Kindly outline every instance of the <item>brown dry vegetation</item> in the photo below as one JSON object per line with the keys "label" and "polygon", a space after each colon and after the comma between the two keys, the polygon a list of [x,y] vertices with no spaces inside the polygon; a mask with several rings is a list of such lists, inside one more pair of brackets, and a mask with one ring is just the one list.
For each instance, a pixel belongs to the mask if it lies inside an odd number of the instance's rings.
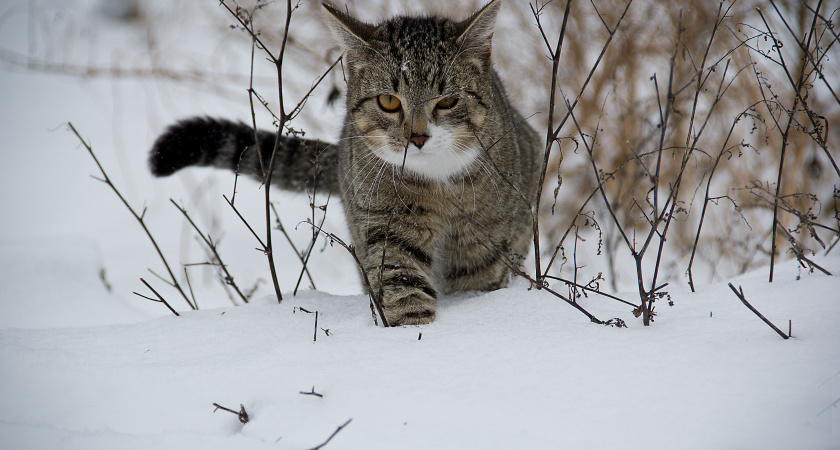
{"label": "brown dry vegetation", "polygon": [[[774,191],[787,115],[797,95],[781,68],[756,51],[770,52],[769,57],[778,59],[756,7],[760,8],[773,32],[786,44],[782,49],[791,75],[796,79],[804,66],[809,108],[822,116],[821,123],[839,123],[840,105],[823,85],[779,17],[784,17],[800,37],[808,32],[814,15],[805,1],[778,2],[779,15],[768,2],[683,2],[635,2],[574,112],[585,133],[598,133],[595,152],[598,167],[612,176],[604,186],[623,227],[643,233],[648,227],[651,176],[660,144],[660,110],[665,106],[671,57],[675,54],[673,83],[676,93],[670,122],[664,137],[660,190],[665,192],[680,173],[683,152],[695,145],[697,149],[683,174],[684,189],[680,190],[678,224],[668,231],[670,254],[678,258],[681,273],[685,268],[685,259],[692,250],[704,198],[704,187],[716,158],[723,154],[714,176],[710,196],[730,196],[710,208],[698,248],[698,257],[726,276],[768,263],[773,202],[746,187],[758,182]],[[800,104],[789,136],[780,196],[811,192],[822,202],[815,206],[812,197],[787,197],[800,212],[812,209],[836,230],[833,188],[839,179]],[[575,96],[589,71],[594,55],[608,34],[594,7],[581,2],[573,9],[560,84],[566,96]],[[562,142],[563,163],[558,168],[564,182],[556,215],[543,220],[561,225],[549,232],[551,242],[565,230],[563,218],[569,218],[597,185],[586,157],[575,157],[573,142]],[[837,41],[818,20],[816,37],[810,48],[830,51],[821,68],[833,86],[837,82],[838,63],[830,57],[838,54]],[[611,255],[623,245],[599,205],[591,205],[604,231],[604,251]],[[626,2],[621,1],[594,2],[607,25],[614,25]],[[705,65],[714,69],[697,93],[698,72],[712,33],[716,32]],[[781,214],[780,221],[787,229],[795,229],[799,219],[793,214]],[[838,130],[829,128],[827,151],[836,153]],[[712,113],[708,113],[722,82],[727,89]],[[797,236],[806,247],[815,248],[817,243],[804,233]],[[691,143],[707,118],[708,123],[697,143]],[[567,123],[561,135],[574,136],[574,129]],[[823,10],[825,17],[836,17],[839,11]],[[740,114],[746,113],[731,132],[727,133]],[[728,13],[718,20],[719,6]],[[549,13],[560,15],[558,3]],[[698,92],[697,109],[692,110]],[[658,89],[651,78],[656,74]],[[825,138],[825,129],[816,132]]]}

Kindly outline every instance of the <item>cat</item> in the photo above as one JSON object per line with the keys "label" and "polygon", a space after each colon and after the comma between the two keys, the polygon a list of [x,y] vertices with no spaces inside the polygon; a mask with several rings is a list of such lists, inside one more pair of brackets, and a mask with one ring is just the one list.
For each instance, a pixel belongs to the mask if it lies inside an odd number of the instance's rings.
{"label": "cat", "polygon": [[[284,189],[313,190],[340,195],[355,249],[370,282],[371,293],[379,296],[389,325],[428,324],[436,318],[436,299],[442,294],[470,290],[493,291],[509,284],[512,262],[527,255],[533,238],[531,207],[536,200],[543,153],[537,134],[511,105],[492,62],[491,43],[501,0],[493,0],[462,22],[442,17],[396,17],[371,26],[324,2],[325,21],[343,51],[347,83],[346,115],[338,144],[281,136],[271,184]],[[193,118],[172,125],[154,144],[150,157],[151,171],[158,176],[167,176],[184,167],[208,165],[260,176],[276,144],[275,134],[223,119]]]}

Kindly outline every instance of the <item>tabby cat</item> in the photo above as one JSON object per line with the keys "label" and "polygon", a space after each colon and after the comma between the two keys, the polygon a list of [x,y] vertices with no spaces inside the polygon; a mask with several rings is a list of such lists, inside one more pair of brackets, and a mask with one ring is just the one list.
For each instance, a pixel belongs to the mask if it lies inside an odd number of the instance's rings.
{"label": "tabby cat", "polygon": [[[282,136],[271,183],[290,190],[314,189],[339,194],[342,200],[353,242],[374,294],[379,294],[389,325],[425,324],[435,320],[436,300],[442,293],[470,290],[495,290],[509,283],[511,256],[527,255],[532,237],[530,206],[536,198],[542,153],[538,136],[511,105],[491,60],[491,40],[501,0],[494,0],[463,21],[437,17],[397,17],[375,25],[364,23],[325,3],[325,20],[343,51],[347,83],[346,116],[338,145]],[[224,120],[194,118],[172,125],[155,143],[149,160],[154,174],[163,177],[189,165],[210,165],[260,176],[275,146],[275,134]]]}

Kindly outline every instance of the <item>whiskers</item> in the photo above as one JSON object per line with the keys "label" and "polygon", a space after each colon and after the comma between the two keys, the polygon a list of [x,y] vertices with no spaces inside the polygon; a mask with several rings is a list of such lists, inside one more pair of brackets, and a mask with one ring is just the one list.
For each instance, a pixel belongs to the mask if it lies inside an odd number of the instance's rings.
{"label": "whiskers", "polygon": [[[475,191],[492,190],[491,196],[505,196],[500,183],[507,174],[499,173],[488,149],[484,148],[478,137],[472,132],[457,128],[435,126],[430,130],[432,138],[422,149],[407,146],[401,136],[394,136],[381,131],[374,135],[357,134],[343,137],[340,145],[349,153],[342,156],[349,159],[349,166],[344,169],[340,181],[343,186],[349,186],[348,192],[354,197],[350,200],[368,211],[385,212],[394,206],[394,201],[408,203],[402,196],[425,195],[445,195],[462,204],[469,210],[477,210],[482,203],[478,198],[485,194]],[[406,175],[415,180],[424,180],[436,186],[431,191],[415,182],[405,183]],[[390,186],[383,186],[386,181]]]}

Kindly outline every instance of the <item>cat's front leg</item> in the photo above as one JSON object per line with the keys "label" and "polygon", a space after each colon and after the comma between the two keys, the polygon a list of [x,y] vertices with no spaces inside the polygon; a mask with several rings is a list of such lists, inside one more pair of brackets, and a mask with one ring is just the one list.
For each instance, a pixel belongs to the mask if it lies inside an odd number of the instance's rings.
{"label": "cat's front leg", "polygon": [[368,227],[362,234],[364,241],[363,263],[374,295],[381,296],[384,313],[390,326],[403,325],[428,324],[435,319],[437,291],[433,283],[432,266],[434,251],[435,231],[419,224],[415,221],[398,218],[392,221],[383,220],[381,224]]}

